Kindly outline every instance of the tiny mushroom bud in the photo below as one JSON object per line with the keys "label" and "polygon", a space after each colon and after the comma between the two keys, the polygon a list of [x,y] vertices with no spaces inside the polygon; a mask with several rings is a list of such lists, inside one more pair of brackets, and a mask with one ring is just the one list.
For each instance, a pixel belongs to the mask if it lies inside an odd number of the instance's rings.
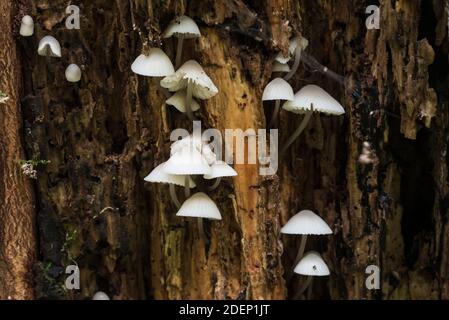
{"label": "tiny mushroom bud", "polygon": [[21,36],[26,37],[32,36],[34,33],[34,22],[32,17],[28,15],[25,15],[22,19],[19,33],[20,33]]}
{"label": "tiny mushroom bud", "polygon": [[303,285],[299,290],[297,296],[300,295],[309,287],[309,293],[312,289],[312,285],[313,277],[318,276],[328,276],[330,273],[329,269],[319,253],[314,251],[308,251],[304,256],[299,263],[295,266],[294,272],[298,274],[307,276],[307,278]]}
{"label": "tiny mushroom bud", "polygon": [[148,55],[140,54],[133,63],[131,67],[132,71],[137,74],[150,77],[164,77],[170,75],[174,73],[174,68],[169,58],[161,49],[157,48],[151,48]]}
{"label": "tiny mushroom bud", "polygon": [[281,156],[296,139],[298,138],[309,122],[314,111],[332,115],[341,115],[345,113],[345,111],[341,104],[320,87],[315,85],[307,85],[295,94],[293,101],[288,101],[283,105],[283,109],[291,112],[300,114],[305,113],[305,117],[297,129],[287,141],[281,151]]}
{"label": "tiny mushroom bud", "polygon": [[72,82],[79,82],[81,79],[82,72],[78,65],[74,64],[70,64],[67,68],[65,72],[65,74],[67,81]]}
{"label": "tiny mushroom bud", "polygon": [[45,36],[40,40],[38,48],[38,54],[42,56],[53,57],[61,57],[61,47],[57,39],[52,36]]}
{"label": "tiny mushroom bud", "polygon": [[204,71],[202,67],[195,60],[190,60],[185,63],[173,74],[168,76],[161,80],[161,86],[173,92],[186,89],[186,113],[190,120],[194,120],[192,109],[192,96],[203,100],[212,98],[214,96],[218,93],[218,89]]}
{"label": "tiny mushroom bud", "polygon": [[181,63],[183,43],[183,39],[189,39],[201,37],[200,31],[197,25],[194,20],[184,15],[179,17],[178,17],[171,21],[169,25],[163,34],[163,38],[169,38],[173,36],[178,38],[177,50],[175,62],[175,66],[178,68]]}
{"label": "tiny mushroom bud", "polygon": [[289,52],[292,55],[294,55],[295,59],[292,67],[290,71],[284,78],[284,80],[290,80],[296,72],[298,70],[301,58],[302,51],[305,50],[308,45],[308,40],[302,37],[295,37],[290,41]]}
{"label": "tiny mushroom bud", "polygon": [[185,201],[179,210],[176,215],[184,217],[194,217],[211,219],[218,220],[222,220],[221,215],[219,210],[215,203],[204,193],[200,192],[195,194]]}
{"label": "tiny mushroom bud", "polygon": [[275,123],[278,117],[280,106],[280,100],[286,100],[290,101],[294,99],[294,95],[293,90],[289,83],[281,78],[275,78],[274,80],[270,81],[264,90],[262,97],[262,101],[268,101],[275,100],[275,108],[270,125],[269,124],[270,128]]}
{"label": "tiny mushroom bud", "polygon": [[110,300],[110,299],[107,294],[101,291],[100,291],[96,293],[95,294],[92,299],[93,300]]}

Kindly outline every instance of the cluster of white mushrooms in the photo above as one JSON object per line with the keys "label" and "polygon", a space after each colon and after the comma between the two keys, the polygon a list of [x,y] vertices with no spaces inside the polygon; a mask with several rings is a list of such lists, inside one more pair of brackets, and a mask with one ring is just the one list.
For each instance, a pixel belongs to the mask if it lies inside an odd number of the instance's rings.
{"label": "cluster of white mushrooms", "polygon": [[[47,35],[42,38],[39,43],[38,48],[38,54],[42,56],[51,57],[61,58],[62,57],[60,44],[57,39],[52,36]],[[32,17],[26,14],[22,19],[19,34],[24,37],[31,37],[34,33],[34,21]],[[82,72],[80,68],[77,64],[71,64],[66,68],[65,75],[67,82],[79,82],[81,79]]]}
{"label": "cluster of white mushrooms", "polygon": [[[204,232],[202,222],[202,218],[217,220],[221,220],[221,215],[217,206],[205,192],[198,192],[190,196],[190,190],[198,187],[193,177],[201,177],[207,180],[215,179],[215,183],[207,189],[212,190],[217,188],[222,177],[236,176],[237,172],[227,164],[219,159],[209,146],[200,136],[190,135],[173,143],[171,147],[171,156],[167,161],[159,165],[144,179],[148,182],[169,184],[170,196],[173,203],[178,209],[177,216],[198,218],[198,225],[200,234],[204,239]],[[199,63],[194,60],[187,61],[175,71],[174,67],[169,57],[160,48],[152,48],[137,57],[131,67],[132,71],[137,74],[158,79],[162,78],[159,83],[161,87],[170,91],[174,94],[166,100],[166,104],[174,107],[179,111],[187,115],[190,120],[195,120],[194,112],[201,109],[197,99],[203,100],[212,98],[218,93],[218,89],[202,68]],[[196,23],[190,18],[186,16],[181,16],[172,21],[163,35],[164,38],[177,37],[178,39],[175,65],[181,65],[183,40],[200,37],[201,33]],[[175,186],[183,186],[185,201],[181,204],[176,193]]]}

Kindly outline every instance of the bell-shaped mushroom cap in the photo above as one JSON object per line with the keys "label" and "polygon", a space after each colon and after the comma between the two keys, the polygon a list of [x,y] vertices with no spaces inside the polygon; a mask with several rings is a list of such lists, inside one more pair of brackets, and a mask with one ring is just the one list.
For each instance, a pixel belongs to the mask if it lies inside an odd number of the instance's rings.
{"label": "bell-shaped mushroom cap", "polygon": [[[164,170],[165,163],[162,163],[152,170],[150,174],[144,178],[145,181],[155,183],[165,183],[177,185],[181,186],[185,186],[185,175],[179,175],[169,174]],[[189,184],[190,188],[194,188],[196,186],[193,180],[189,176]]]}
{"label": "bell-shaped mushroom cap", "polygon": [[204,193],[200,192],[195,194],[188,199],[184,202],[179,210],[176,215],[186,217],[194,217],[221,220],[221,215],[219,210],[215,203]]}
{"label": "bell-shaped mushroom cap", "polygon": [[[186,111],[186,91],[184,90],[180,90],[182,91],[178,91],[166,101],[166,104],[170,105],[174,107],[179,111],[183,113],[187,112]],[[200,106],[196,100],[192,99],[192,103],[191,108],[194,112],[200,109]]]}
{"label": "bell-shaped mushroom cap", "polygon": [[206,160],[196,148],[186,147],[180,150],[172,155],[169,160],[165,163],[164,167],[164,171],[170,174],[181,175],[199,175],[210,174],[211,170],[210,166]]}
{"label": "bell-shaped mushroom cap", "polygon": [[288,101],[283,105],[283,109],[291,112],[298,113],[303,113],[311,110],[311,106],[313,105],[313,111],[321,112],[326,114],[337,115],[341,115],[345,113],[345,111],[341,104],[324,90],[318,86],[314,85],[307,85],[296,93],[293,101]]}
{"label": "bell-shaped mushroom cap", "polygon": [[288,82],[281,78],[275,78],[274,80],[270,81],[264,90],[262,97],[262,101],[275,100],[288,100],[290,101],[294,99],[294,94],[292,88]]}
{"label": "bell-shaped mushroom cap", "polygon": [[172,155],[186,147],[190,148],[194,148],[201,153],[203,157],[207,162],[210,165],[214,164],[217,160],[217,156],[212,150],[209,145],[202,141],[201,137],[198,137],[191,135],[175,142],[171,146],[171,155]]}
{"label": "bell-shaped mushroom cap", "polygon": [[223,161],[216,161],[211,167],[211,173],[207,175],[203,175],[205,179],[209,180],[221,177],[228,177],[235,176],[239,175],[237,173],[233,168]]}
{"label": "bell-shaped mushroom cap", "polygon": [[299,37],[295,37],[290,40],[289,48],[289,52],[292,56],[297,48],[299,47],[302,49],[300,50],[305,50],[307,47],[309,43],[309,42],[306,38],[298,36]]}
{"label": "bell-shaped mushroom cap", "polygon": [[74,64],[70,64],[67,68],[65,72],[65,74],[67,81],[72,82],[79,82],[81,78],[82,74],[81,70],[78,65]]}
{"label": "bell-shaped mushroom cap", "polygon": [[284,64],[277,61],[276,60],[273,64],[272,68],[272,72],[289,72],[291,70],[288,64],[286,63]]}
{"label": "bell-shaped mushroom cap", "polygon": [[133,63],[131,67],[132,71],[137,74],[150,77],[164,77],[173,74],[175,71],[172,63],[170,59],[161,49],[157,48],[151,48],[148,55],[140,54]]}
{"label": "bell-shaped mushroom cap", "polygon": [[101,291],[100,291],[96,293],[95,294],[92,299],[93,300],[110,300],[110,299],[107,294]]}
{"label": "bell-shaped mushroom cap", "polygon": [[28,15],[25,15],[22,19],[19,33],[20,33],[21,36],[28,37],[33,35],[34,33],[34,22],[32,17]]}
{"label": "bell-shaped mushroom cap", "polygon": [[332,234],[332,231],[325,221],[315,213],[309,210],[303,210],[298,213],[291,218],[281,229],[281,233],[288,234],[314,235]]}
{"label": "bell-shaped mushroom cap", "polygon": [[173,36],[177,37],[181,36],[186,39],[196,38],[201,36],[200,30],[194,20],[187,16],[183,15],[172,20],[163,34],[163,38],[169,38]]}
{"label": "bell-shaped mushroom cap", "polygon": [[298,274],[310,276],[328,276],[330,273],[329,268],[321,257],[320,254],[314,251],[308,251],[296,266],[293,271]]}
{"label": "bell-shaped mushroom cap", "polygon": [[61,47],[57,39],[52,36],[45,36],[40,40],[38,48],[38,54],[42,56],[59,57],[61,57]]}
{"label": "bell-shaped mushroom cap", "polygon": [[182,65],[174,74],[168,76],[161,80],[161,86],[168,89],[173,92],[186,88],[188,83],[193,86],[192,95],[197,98],[203,99],[208,99],[214,96],[218,93],[218,89],[204,71],[202,67],[197,62],[193,60],[189,60]]}

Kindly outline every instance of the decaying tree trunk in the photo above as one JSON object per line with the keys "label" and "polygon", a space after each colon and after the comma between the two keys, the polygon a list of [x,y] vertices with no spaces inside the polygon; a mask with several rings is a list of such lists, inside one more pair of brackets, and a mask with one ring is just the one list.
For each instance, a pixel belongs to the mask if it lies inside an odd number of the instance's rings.
{"label": "decaying tree trunk", "polygon": [[33,267],[36,257],[34,206],[32,183],[20,172],[19,160],[24,159],[22,117],[20,106],[20,99],[21,77],[20,68],[21,64],[17,54],[16,43],[13,34],[15,7],[10,1],[1,1],[0,6],[0,89],[7,97],[4,103],[0,102],[0,237],[0,299],[30,299],[34,297],[33,278]]}
{"label": "decaying tree trunk", "polygon": [[[443,1],[406,0],[380,1],[380,30],[368,30],[365,24],[368,1],[245,0],[161,1],[151,0],[80,1],[81,30],[67,30],[65,24],[67,1],[32,0],[24,11],[36,18],[36,36],[17,40],[21,44],[22,72],[26,75],[22,106],[25,111],[25,139],[30,159],[52,161],[38,173],[36,202],[40,260],[35,267],[35,288],[37,298],[88,298],[101,289],[115,299],[283,299],[293,297],[301,278],[285,278],[292,265],[300,239],[280,235],[280,228],[294,213],[311,208],[326,220],[335,232],[332,236],[310,238],[307,249],[320,251],[331,270],[331,276],[316,280],[312,297],[340,299],[449,298],[449,248],[447,142],[449,123],[447,10]],[[262,90],[271,78],[271,65],[276,52],[287,52],[290,36],[301,35],[310,40],[299,71],[290,82],[296,91],[306,84],[318,84],[340,101],[347,111],[344,118],[314,115],[311,123],[280,164],[277,176],[260,176],[257,165],[236,165],[239,176],[225,181],[210,197],[218,204],[224,220],[205,223],[208,244],[200,238],[195,220],[178,218],[168,196],[168,186],[143,183],[144,176],[169,157],[170,133],[174,128],[192,128],[184,116],[164,105],[165,96],[154,81],[131,73],[130,66],[143,47],[142,36],[174,58],[175,42],[161,38],[161,32],[174,16],[186,13],[197,21],[203,36],[197,40],[186,40],[183,61],[197,59],[219,89],[219,95],[201,103],[202,128],[234,129],[265,128],[273,109],[261,103]],[[28,192],[13,193],[30,203],[29,182],[19,176],[11,158],[20,152],[18,137],[2,141],[12,155],[2,160],[14,174],[16,186]],[[63,59],[38,57],[36,51],[38,40],[49,33],[61,42]],[[81,269],[81,291],[62,291],[65,266],[76,263]],[[296,128],[301,116],[282,111],[279,128],[281,142]],[[20,254],[29,258],[32,246],[31,207],[14,211],[15,222],[26,210],[26,245]],[[381,290],[367,290],[365,269],[371,264],[381,267]],[[64,71],[69,63],[77,63],[84,70],[80,84],[65,82]],[[373,148],[373,164],[360,164],[358,160],[364,140]],[[11,77],[6,80],[11,91],[10,111],[17,100],[17,86]],[[8,131],[19,117],[16,113],[10,115]],[[0,298],[4,294],[0,279]]]}

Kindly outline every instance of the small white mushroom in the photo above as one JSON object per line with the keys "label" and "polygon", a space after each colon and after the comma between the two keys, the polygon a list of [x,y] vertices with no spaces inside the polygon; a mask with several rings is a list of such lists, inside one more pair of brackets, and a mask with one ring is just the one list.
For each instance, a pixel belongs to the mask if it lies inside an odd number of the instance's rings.
{"label": "small white mushroom", "polygon": [[171,145],[171,155],[181,150],[186,147],[196,148],[197,151],[201,153],[204,158],[210,166],[214,164],[217,160],[217,155],[215,154],[207,143],[207,142],[203,141],[201,137],[197,137],[193,135],[186,136],[182,139],[175,142]]}
{"label": "small white mushroom", "polygon": [[179,151],[173,154],[167,162],[165,163],[164,168],[165,172],[176,175],[202,175],[211,173],[211,168],[206,160],[202,155],[196,148],[184,147]]}
{"label": "small white mushroom", "polygon": [[[175,185],[183,186],[184,188],[185,184],[186,175],[175,175],[167,173],[164,168],[165,164],[166,163],[162,163],[152,170],[149,175],[144,178],[145,181],[154,183],[158,183],[169,184],[169,190],[171,199],[178,209],[180,207],[180,203],[176,194]],[[189,181],[188,188],[192,188],[196,187],[195,182],[188,176]]]}
{"label": "small white mushroom", "polygon": [[190,120],[194,120],[192,109],[192,96],[203,100],[211,98],[217,94],[218,90],[211,79],[207,75],[199,64],[199,63],[193,60],[190,60],[185,63],[173,74],[168,76],[161,80],[161,86],[173,92],[186,89],[186,113]]}
{"label": "small white mushroom", "polygon": [[215,203],[204,193],[200,192],[195,194],[185,201],[179,210],[176,215],[184,217],[192,217],[212,219],[217,220],[222,220],[221,215],[219,210]]}
{"label": "small white mushroom", "polygon": [[294,113],[303,114],[305,113],[305,117],[296,130],[284,145],[281,151],[281,156],[296,139],[298,138],[309,122],[314,111],[332,115],[341,115],[345,113],[345,111],[341,104],[324,90],[316,85],[306,85],[294,95],[293,101],[288,101],[283,105],[283,109]]}
{"label": "small white mushroom", "polygon": [[57,39],[52,36],[45,36],[40,40],[38,48],[38,54],[42,56],[53,57],[61,57],[61,47]]}
{"label": "small white mushroom", "polygon": [[231,177],[236,176],[238,175],[236,171],[224,161],[216,161],[211,167],[211,173],[207,175],[204,175],[205,180],[209,180],[216,179],[215,183],[208,189],[212,191],[214,190],[219,186],[222,177]]}
{"label": "small white mushroom", "polygon": [[197,25],[194,20],[184,15],[172,20],[163,34],[163,38],[169,38],[173,36],[178,38],[177,50],[176,54],[175,65],[177,69],[180,65],[182,56],[183,40],[185,39],[189,39],[201,37],[200,31]]}
{"label": "small white mushroom", "polygon": [[[170,105],[174,107],[179,111],[183,113],[186,113],[186,91],[184,90],[180,90],[182,91],[178,91],[168,99],[166,100],[166,104]],[[194,112],[200,109],[200,105],[198,103],[195,99],[192,99],[192,103],[191,108],[193,112]]]}
{"label": "small white mushroom", "polygon": [[82,72],[78,65],[74,64],[70,64],[67,68],[65,72],[65,76],[68,82],[78,82],[81,80]]}
{"label": "small white mushroom", "polygon": [[289,83],[281,78],[276,78],[269,82],[265,88],[262,97],[262,101],[270,101],[275,100],[275,108],[269,127],[271,127],[276,123],[278,116],[280,108],[280,101],[285,100],[290,101],[294,99],[294,95],[293,90]]}
{"label": "small white mushroom", "polygon": [[92,299],[93,300],[110,300],[109,296],[105,293],[101,291],[100,291],[96,293],[95,294]]}
{"label": "small white mushroom", "polygon": [[298,69],[300,64],[301,56],[302,51],[306,49],[308,45],[308,40],[302,37],[294,37],[290,42],[289,49],[289,53],[295,57],[295,59],[292,67],[290,71],[283,79],[287,81],[291,79]]}
{"label": "small white mushroom", "polygon": [[22,19],[19,33],[20,33],[21,36],[26,37],[32,36],[34,33],[34,22],[32,17],[28,15],[25,15]]}
{"label": "small white mushroom", "polygon": [[311,251],[306,253],[299,263],[295,266],[294,272],[298,274],[307,276],[306,280],[296,296],[300,295],[309,287],[310,292],[312,288],[312,283],[313,277],[318,276],[328,276],[330,273],[329,269],[319,253],[314,251]]}
{"label": "small white mushroom", "polygon": [[164,77],[173,74],[175,71],[172,63],[168,56],[159,48],[151,48],[148,55],[141,54],[136,58],[131,67],[132,71],[137,74],[149,77]]}
{"label": "small white mushroom", "polygon": [[283,73],[288,72],[291,70],[288,64],[283,64],[277,61],[276,60],[273,64],[272,69],[272,73],[277,72]]}
{"label": "small white mushroom", "polygon": [[302,257],[304,252],[307,240],[307,235],[323,235],[332,234],[332,231],[328,225],[323,219],[313,212],[309,210],[302,210],[291,218],[281,229],[281,233],[285,234],[296,235],[301,235],[301,242],[296,259],[295,258],[294,266],[298,263]]}

